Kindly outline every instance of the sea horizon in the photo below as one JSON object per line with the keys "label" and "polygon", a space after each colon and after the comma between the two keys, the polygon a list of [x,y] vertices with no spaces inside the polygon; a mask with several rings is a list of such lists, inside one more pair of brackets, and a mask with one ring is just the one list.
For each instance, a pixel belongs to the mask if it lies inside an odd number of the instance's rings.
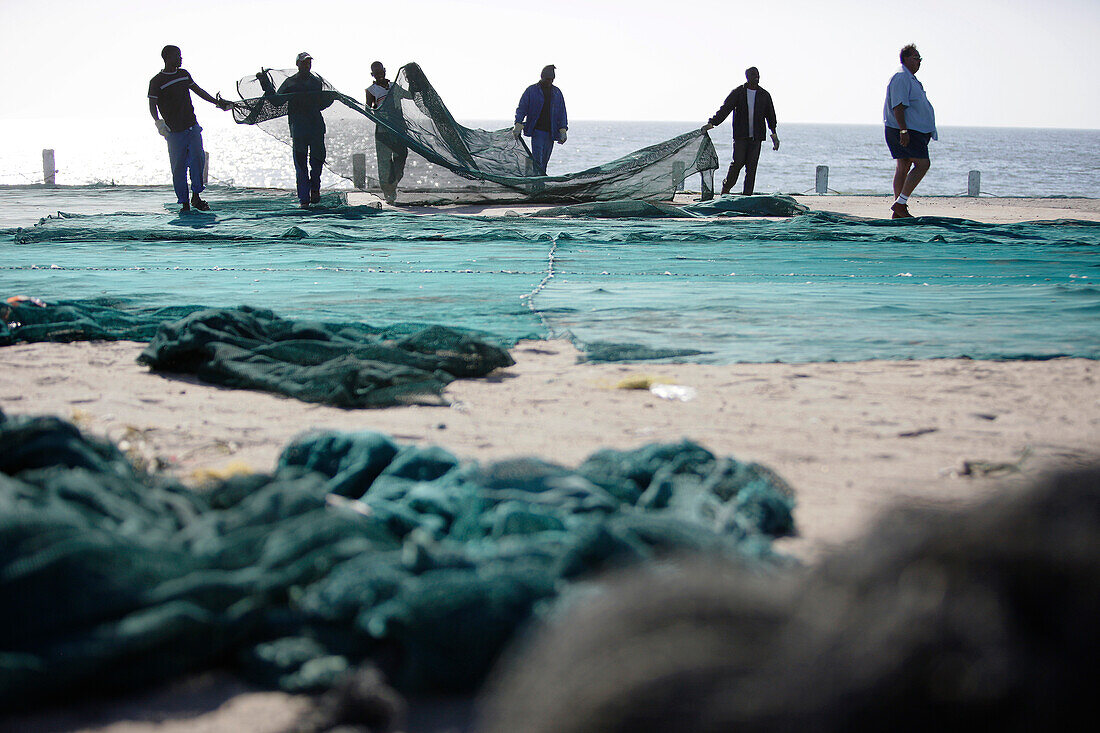
{"label": "sea horizon", "polygon": [[[917,195],[959,195],[967,193],[969,171],[980,171],[983,196],[1076,196],[1100,199],[1100,129],[1036,127],[942,126],[930,148],[932,167]],[[165,145],[146,116],[86,120],[73,118],[0,119],[0,134],[5,139],[22,141],[17,149],[10,144],[0,151],[0,185],[42,183],[42,149],[54,149],[57,185],[164,185],[169,183]],[[814,193],[817,165],[829,166],[829,192],[848,194],[889,193],[893,166],[882,137],[882,126],[871,123],[803,123],[779,121],[780,151],[765,143],[757,177],[757,193]],[[292,188],[293,174],[288,147],[258,128],[234,125],[229,116],[200,104],[197,109],[210,162],[210,183],[241,187]],[[549,166],[552,175],[584,170],[697,128],[705,121],[638,121],[573,119],[567,144],[556,146]],[[733,152],[729,121],[710,131],[720,162],[714,178],[720,183]],[[502,129],[511,124],[507,118],[460,120],[467,128]],[[351,188],[347,180],[327,171],[322,184],[327,189]],[[698,189],[698,180],[688,180],[687,189]],[[372,141],[364,141],[364,151],[372,147]]]}

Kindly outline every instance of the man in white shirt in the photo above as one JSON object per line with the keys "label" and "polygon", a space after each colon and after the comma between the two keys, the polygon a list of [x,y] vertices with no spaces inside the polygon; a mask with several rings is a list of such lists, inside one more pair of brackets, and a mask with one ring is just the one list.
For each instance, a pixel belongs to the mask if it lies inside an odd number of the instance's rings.
{"label": "man in white shirt", "polygon": [[[380,125],[375,125],[375,137],[379,184],[387,203],[395,204],[397,186],[403,176],[408,150],[402,140]],[[389,96],[392,84],[386,77],[386,69],[380,61],[374,61],[371,66],[371,73],[375,81],[365,92],[366,103],[369,108],[376,110],[382,110],[384,100]]]}

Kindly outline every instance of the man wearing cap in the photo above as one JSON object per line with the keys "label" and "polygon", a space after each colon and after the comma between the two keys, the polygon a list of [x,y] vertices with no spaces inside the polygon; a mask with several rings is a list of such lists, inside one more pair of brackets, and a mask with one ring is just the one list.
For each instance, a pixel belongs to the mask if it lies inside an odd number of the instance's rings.
{"label": "man wearing cap", "polygon": [[267,72],[261,71],[256,76],[268,97],[277,105],[286,104],[296,177],[296,186],[300,207],[305,208],[320,201],[320,179],[326,156],[325,138],[326,126],[321,111],[332,104],[335,96],[323,93],[325,85],[322,79],[311,72],[312,56],[306,52],[301,52],[296,59],[298,73],[286,78],[276,93]]}
{"label": "man wearing cap", "polygon": [[921,83],[915,76],[921,65],[921,56],[914,45],[910,44],[902,48],[899,55],[902,66],[892,77],[888,85],[883,111],[886,143],[896,163],[893,184],[894,201],[891,207],[892,219],[913,217],[908,208],[909,198],[930,167],[928,146],[930,141],[938,139],[934,110]]}
{"label": "man wearing cap", "polygon": [[516,111],[513,133],[517,140],[521,133],[531,138],[531,152],[540,174],[546,174],[546,169],[555,140],[563,145],[566,141],[568,125],[566,108],[562,92],[553,83],[555,79],[555,65],[547,65],[542,69],[540,81],[528,87],[523,94]]}
{"label": "man wearing cap", "polygon": [[[189,73],[181,68],[182,58],[181,50],[175,45],[166,45],[161,53],[165,68],[150,80],[148,93],[149,109],[160,133],[167,139],[173,185],[180,207],[180,213],[189,212],[192,206],[199,211],[208,211],[210,206],[198,195],[204,190],[203,175],[205,156],[201,134],[202,129],[198,124],[190,94],[192,90],[201,98],[217,106],[224,111],[233,107],[229,101],[211,96],[194,82]],[[188,170],[190,174],[192,196],[188,199]]]}
{"label": "man wearing cap", "polygon": [[[387,129],[380,125],[375,125],[375,137],[379,185],[387,202],[391,204],[395,203],[397,186],[403,176],[408,150],[400,138],[396,137]],[[375,81],[365,92],[367,106],[375,110],[379,109],[390,92],[391,83],[386,77],[386,69],[380,61],[376,61],[371,64],[371,73]]]}
{"label": "man wearing cap", "polygon": [[742,169],[745,168],[744,195],[751,195],[754,191],[756,171],[762,143],[765,138],[766,127],[770,128],[773,150],[778,150],[780,143],[776,130],[776,116],[770,93],[759,85],[760,73],[756,67],[750,67],[745,71],[746,83],[732,90],[720,108],[702,129],[709,130],[721,123],[732,110],[733,118],[732,122],[734,143],[733,160],[723,183],[721,193],[727,195],[736,183]]}

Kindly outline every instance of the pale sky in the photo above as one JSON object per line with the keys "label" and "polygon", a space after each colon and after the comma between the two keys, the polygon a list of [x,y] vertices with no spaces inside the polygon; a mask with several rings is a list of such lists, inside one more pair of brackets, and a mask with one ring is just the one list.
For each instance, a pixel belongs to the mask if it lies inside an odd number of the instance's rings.
{"label": "pale sky", "polygon": [[[1100,27],[1100,0],[929,0],[913,3],[844,0],[734,1],[621,0],[474,1],[266,0],[251,2],[192,0],[0,0],[0,118],[117,118],[147,115],[147,82],[161,67],[159,51],[167,42],[181,46],[185,66],[203,89],[236,99],[234,82],[261,67],[290,68],[299,50],[314,55],[314,69],[343,91],[359,98],[370,82],[369,63],[378,58],[392,74],[404,62],[417,61],[458,120],[510,119],[523,88],[537,80],[542,65],[554,62],[571,119],[706,121],[751,64],[760,68],[762,85],[772,93],[780,122],[879,123],[884,91],[902,45],[914,41],[925,59],[919,73],[942,125],[1100,128],[1100,87],[1094,72]],[[214,109],[196,101],[202,119]]]}

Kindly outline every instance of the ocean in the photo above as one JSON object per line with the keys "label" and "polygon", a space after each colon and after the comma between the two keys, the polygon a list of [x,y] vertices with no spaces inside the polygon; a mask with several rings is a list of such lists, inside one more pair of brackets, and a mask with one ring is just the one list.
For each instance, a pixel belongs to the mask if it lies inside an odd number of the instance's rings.
{"label": "ocean", "polygon": [[[1100,197],[1100,130],[944,127],[931,147],[932,168],[918,189],[918,195],[957,195],[966,193],[969,170],[980,170],[982,194],[997,196],[1063,196]],[[81,120],[0,120],[0,184],[15,185],[42,182],[41,150],[54,149],[58,184],[169,185],[165,144],[146,115],[121,119]],[[829,166],[829,190],[845,194],[882,194],[890,192],[893,167],[879,125],[780,124],[781,150],[764,145],[757,178],[757,193],[813,193],[817,165]],[[234,125],[228,116],[202,104],[198,110],[210,163],[211,182],[243,187],[292,188],[294,177],[288,147],[255,127]],[[568,143],[556,146],[550,165],[550,174],[562,174],[586,169],[700,126],[702,122],[639,122],[578,120],[571,122]],[[711,131],[722,165],[715,178],[719,183],[733,153],[729,123]],[[498,129],[510,126],[507,120],[460,121],[471,127]],[[346,180],[328,172],[322,184],[329,189],[351,188]],[[689,189],[698,182],[689,179]]]}

